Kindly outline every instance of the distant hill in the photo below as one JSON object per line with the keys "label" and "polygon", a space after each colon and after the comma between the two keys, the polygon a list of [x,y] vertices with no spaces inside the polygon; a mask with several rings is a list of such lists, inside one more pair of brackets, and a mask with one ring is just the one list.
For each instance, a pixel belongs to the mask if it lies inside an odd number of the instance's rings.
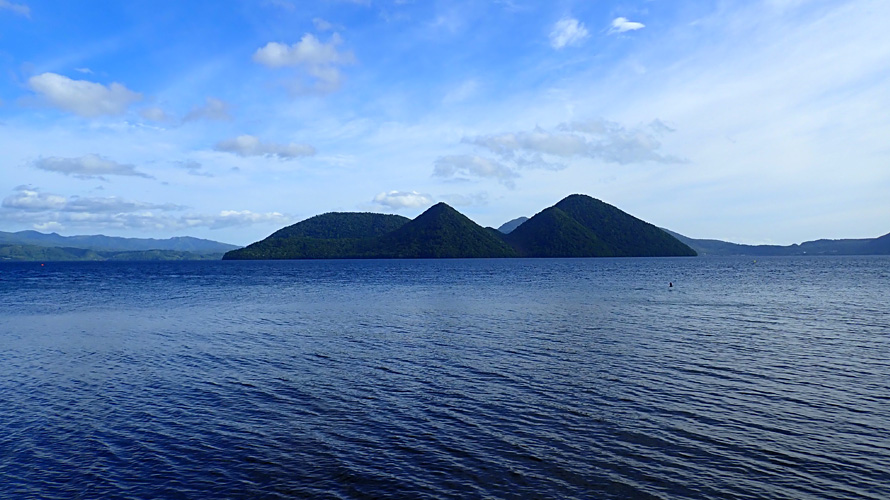
{"label": "distant hill", "polygon": [[512,220],[505,223],[501,225],[498,229],[498,231],[504,234],[508,234],[514,230],[519,226],[525,222],[529,220],[529,218],[524,216]]}
{"label": "distant hill", "polygon": [[608,204],[585,195],[576,194],[568,197],[553,206],[539,213],[504,237],[522,256],[535,257],[631,257],[654,256],[695,256],[695,251],[658,227],[636,218]]}
{"label": "distant hill", "polygon": [[386,214],[370,213],[335,213],[318,215],[284,228],[272,234],[270,238],[282,239],[283,238],[302,237],[318,239],[337,239],[348,238],[352,239],[371,238],[385,234],[397,229],[411,220],[403,216]]}
{"label": "distant hill", "polygon": [[871,254],[890,255],[890,233],[887,234],[869,241],[863,246],[863,252],[867,254]]}
{"label": "distant hill", "polygon": [[32,246],[70,248],[119,252],[159,250],[196,253],[222,253],[238,248],[237,246],[204,239],[189,237],[176,237],[165,239],[126,238],[95,235],[62,236],[56,233],[45,234],[36,231],[4,232],[0,231],[0,245],[28,245]]}
{"label": "distant hill", "polygon": [[379,238],[375,244],[376,256],[391,258],[490,258],[517,257],[516,252],[492,232],[480,226],[445,203],[438,203],[414,219],[398,229]]}
{"label": "distant hill", "polygon": [[197,253],[168,250],[119,251],[100,251],[87,249],[67,247],[54,247],[31,245],[18,245],[0,244],[0,261],[139,261],[199,260],[217,260],[222,257],[222,253]]}
{"label": "distant hill", "polygon": [[374,239],[398,229],[410,221],[408,218],[396,215],[369,213],[345,213],[335,212],[315,216],[277,231],[265,239],[243,248],[227,252],[223,258],[227,260],[256,259],[307,259],[330,258],[372,258],[376,252]]}
{"label": "distant hill", "polygon": [[694,249],[701,255],[718,256],[778,256],[801,255],[890,255],[890,234],[871,239],[843,239],[835,240],[823,239],[785,246],[775,245],[753,245],[739,244],[710,239],[693,239],[671,231],[664,230]]}
{"label": "distant hill", "polygon": [[570,257],[695,255],[694,251],[660,229],[627,214],[610,205],[583,195],[573,195],[533,217],[518,224],[508,235],[492,228],[483,228],[447,204],[438,203],[413,220],[391,215],[360,213],[331,213],[314,217],[277,231],[265,239],[243,248],[226,253],[223,259],[316,259],[339,258],[494,258],[528,256],[533,257]]}
{"label": "distant hill", "polygon": [[510,233],[504,236],[505,240],[515,248],[520,255],[528,257],[589,257],[594,256],[611,257],[616,254],[589,229],[560,209],[552,206],[536,215]]}
{"label": "distant hill", "polygon": [[515,252],[505,243],[489,231],[479,226],[446,204],[439,203],[412,220],[396,215],[364,213],[331,213],[311,218],[278,231],[267,238],[241,249],[228,252],[223,258],[227,260],[244,259],[306,259],[349,258],[444,258],[467,257],[500,257],[515,256]]}

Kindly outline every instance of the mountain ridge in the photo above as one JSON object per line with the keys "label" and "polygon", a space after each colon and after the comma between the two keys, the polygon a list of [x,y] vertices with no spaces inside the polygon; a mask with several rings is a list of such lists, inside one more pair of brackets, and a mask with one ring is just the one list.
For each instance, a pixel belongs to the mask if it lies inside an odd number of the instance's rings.
{"label": "mountain ridge", "polygon": [[0,244],[0,261],[11,262],[24,262],[47,261],[63,262],[86,261],[142,261],[203,260],[217,260],[222,259],[223,253],[196,253],[184,251],[165,250],[107,251],[68,247],[58,247],[26,245]]}
{"label": "mountain ridge", "polygon": [[695,251],[659,228],[600,200],[581,194],[573,194],[537,214],[503,237],[524,257],[620,257],[695,256]]}
{"label": "mountain ridge", "polygon": [[529,217],[522,216],[511,220],[503,224],[497,228],[497,232],[498,231],[504,234],[508,234],[514,230],[525,222],[529,220]]}
{"label": "mountain ridge", "polygon": [[876,238],[850,239],[818,239],[790,245],[755,245],[741,244],[712,239],[699,239],[691,238],[667,229],[662,229],[692,248],[702,256],[782,256],[805,255],[890,255],[890,233]]}
{"label": "mountain ridge", "polygon": [[43,233],[31,230],[15,232],[6,232],[0,231],[0,245],[15,245],[64,248],[73,248],[100,251],[122,252],[135,251],[167,250],[171,251],[197,253],[220,253],[239,248],[237,245],[232,245],[215,241],[187,236],[181,236],[164,239],[142,238],[129,238],[100,235],[86,235],[62,236],[57,233]]}
{"label": "mountain ridge", "polygon": [[385,250],[379,255],[388,255],[394,258],[491,258],[516,257],[516,253],[500,238],[445,203],[440,202],[434,205],[413,220],[392,232],[379,237],[379,243]]}
{"label": "mountain ridge", "polygon": [[277,231],[268,237],[241,249],[230,251],[222,257],[226,260],[263,259],[378,258],[449,258],[468,257],[506,257],[515,255],[506,243],[444,203],[437,203],[413,220],[396,215],[368,213],[336,212],[310,218]]}
{"label": "mountain ridge", "polygon": [[[274,232],[268,237],[241,249],[229,251],[223,256],[224,260],[249,259],[398,258],[497,258],[520,257],[601,257],[624,256],[694,256],[693,250],[662,230],[605,203],[585,195],[575,194],[517,225],[511,233],[505,234],[493,228],[483,228],[447,204],[437,203],[412,220],[386,218],[399,217],[383,214],[331,213],[313,217]],[[398,227],[385,232],[387,220]],[[367,226],[376,224],[379,230],[370,230]]]}

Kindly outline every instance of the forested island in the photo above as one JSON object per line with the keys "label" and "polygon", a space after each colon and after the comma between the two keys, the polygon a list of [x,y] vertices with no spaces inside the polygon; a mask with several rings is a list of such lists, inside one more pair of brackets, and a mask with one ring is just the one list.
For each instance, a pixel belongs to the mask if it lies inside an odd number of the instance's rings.
{"label": "forested island", "polygon": [[279,230],[263,240],[225,254],[223,260],[257,259],[423,258],[587,257],[696,256],[694,250],[660,228],[632,216],[608,204],[585,195],[570,196],[523,222],[507,233],[491,228],[483,228],[447,204],[440,202],[412,220],[401,216],[370,213],[330,213],[319,215]]}

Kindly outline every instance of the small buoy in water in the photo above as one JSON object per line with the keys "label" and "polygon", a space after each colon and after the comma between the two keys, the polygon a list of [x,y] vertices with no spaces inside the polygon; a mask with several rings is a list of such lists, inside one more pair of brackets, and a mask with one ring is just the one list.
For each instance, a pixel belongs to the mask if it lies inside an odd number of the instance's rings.
{"label": "small buoy in water", "polygon": [[672,288],[673,286],[672,282],[669,282],[669,288]]}
{"label": "small buoy in water", "polygon": [[41,262],[41,267],[44,267],[46,265],[42,263]]}

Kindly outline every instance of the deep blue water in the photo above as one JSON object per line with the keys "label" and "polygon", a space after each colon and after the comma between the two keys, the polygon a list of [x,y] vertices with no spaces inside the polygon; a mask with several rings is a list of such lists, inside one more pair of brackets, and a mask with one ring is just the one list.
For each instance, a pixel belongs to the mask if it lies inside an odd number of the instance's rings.
{"label": "deep blue water", "polygon": [[0,263],[0,499],[182,498],[664,498],[890,498],[890,259],[883,257],[757,258],[219,262],[149,263]]}

